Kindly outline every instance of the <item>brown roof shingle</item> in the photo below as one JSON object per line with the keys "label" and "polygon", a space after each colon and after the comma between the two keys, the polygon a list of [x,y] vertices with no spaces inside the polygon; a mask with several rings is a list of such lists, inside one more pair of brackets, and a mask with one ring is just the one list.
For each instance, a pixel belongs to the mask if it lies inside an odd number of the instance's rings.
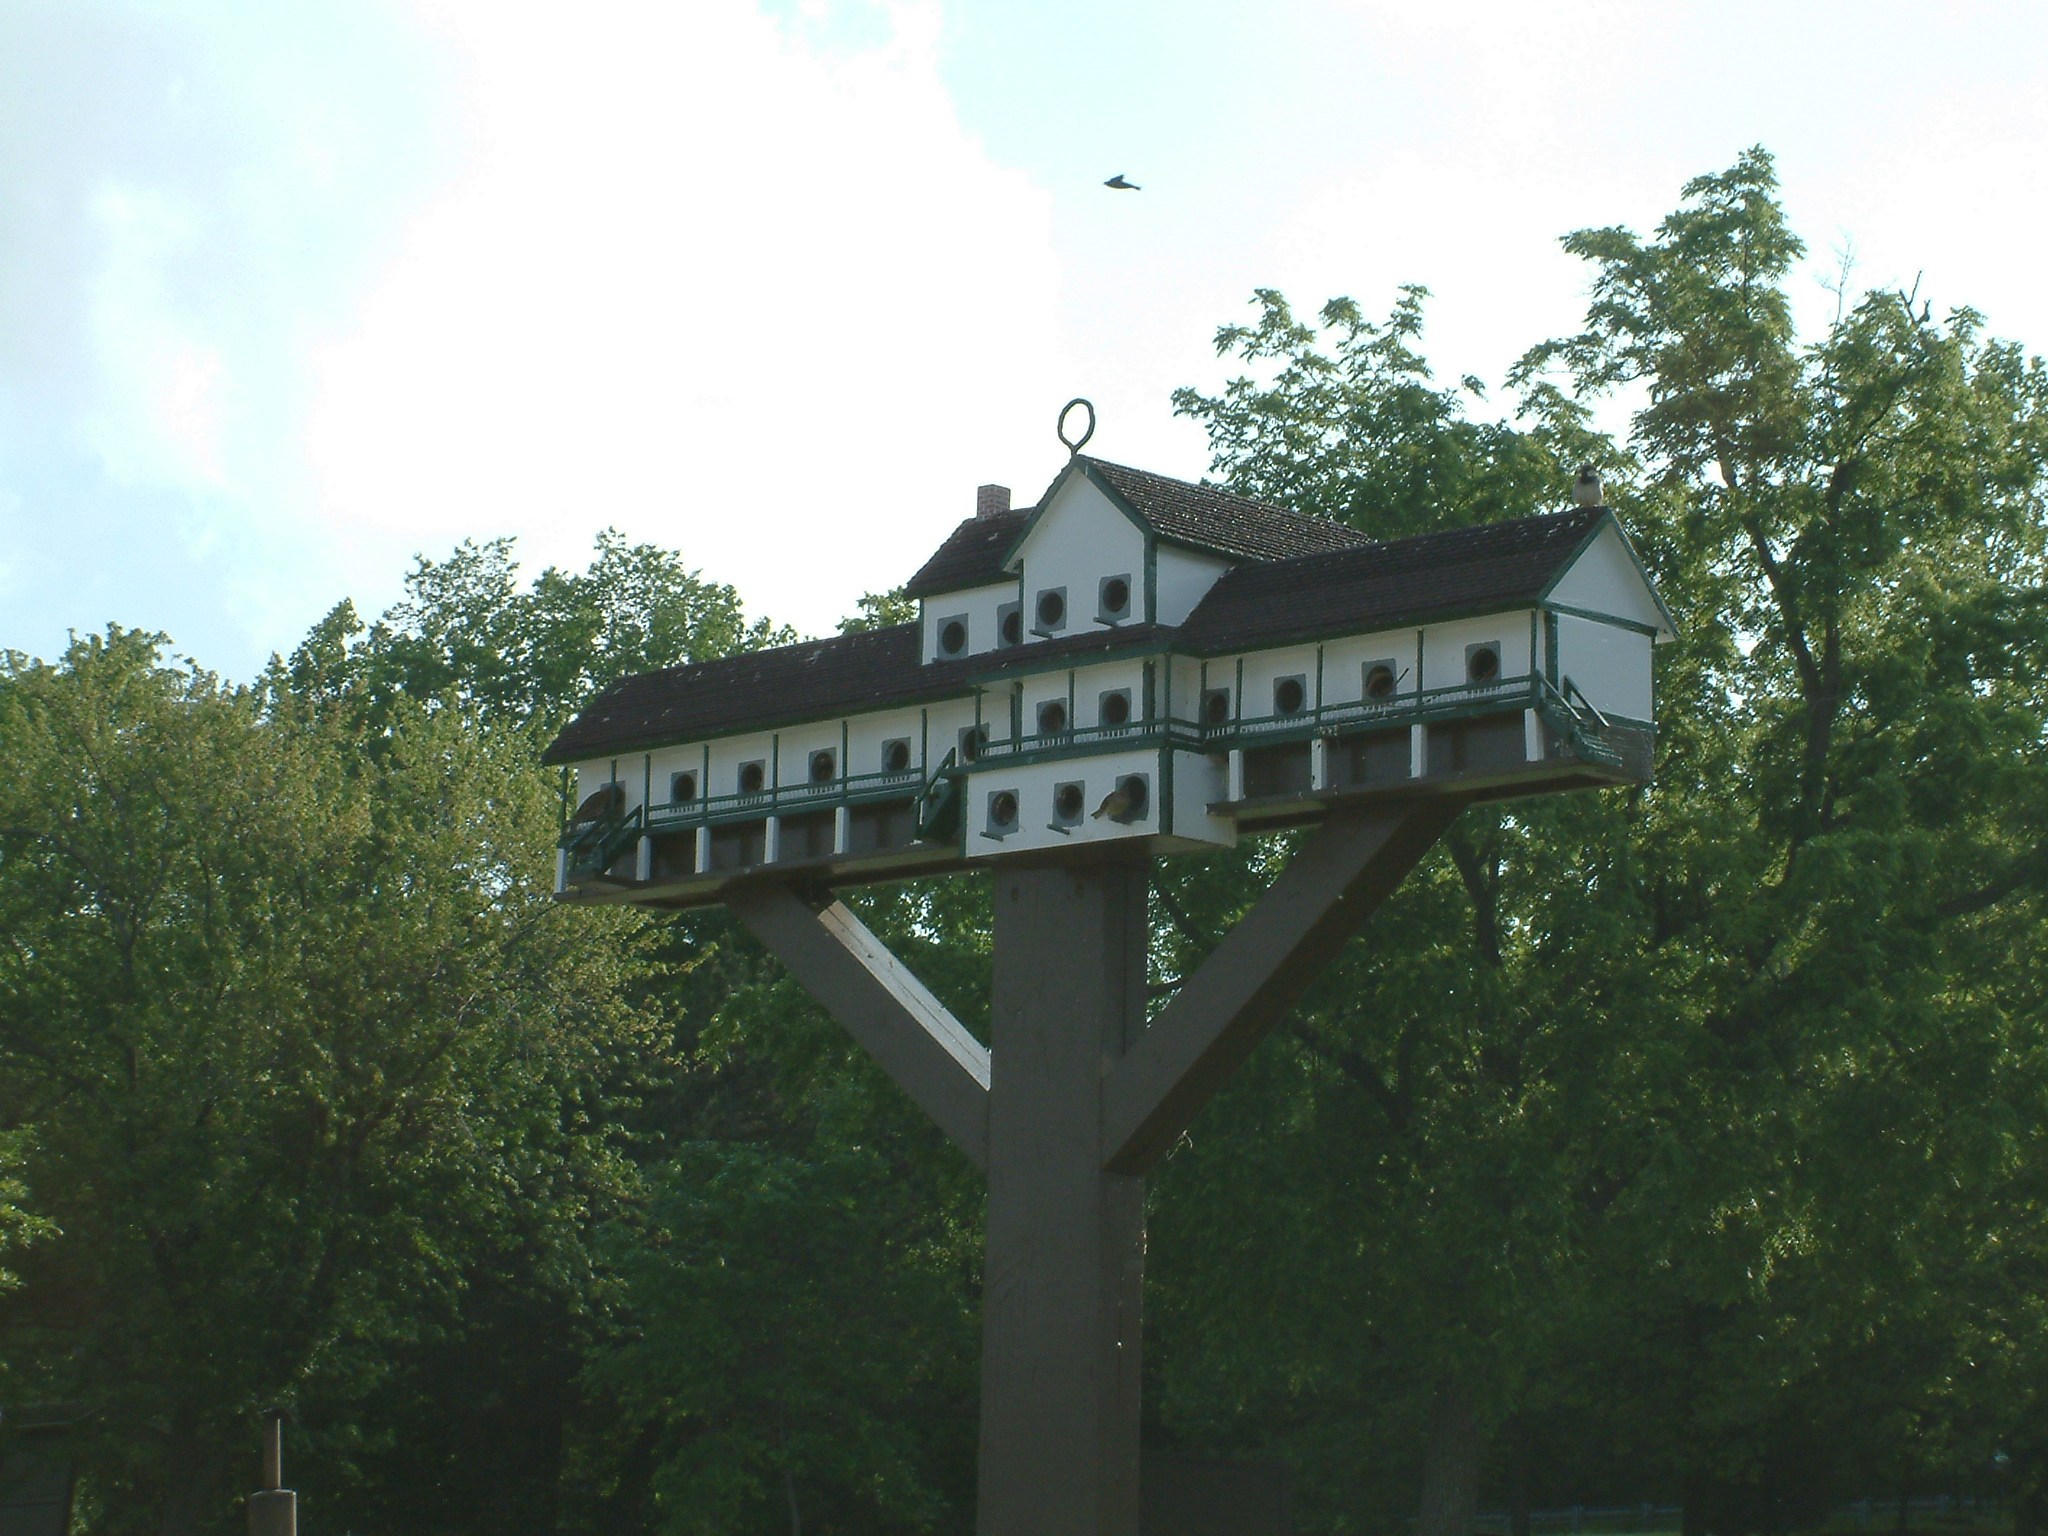
{"label": "brown roof shingle", "polygon": [[1288,560],[1234,566],[1215,582],[1177,632],[1176,647],[1203,654],[1283,643],[1290,639],[1370,629],[1536,600],[1607,514],[1598,509],[1578,509],[1509,522],[1447,531]]}
{"label": "brown roof shingle", "polygon": [[1281,560],[1318,552],[1356,547],[1367,542],[1366,536],[1351,527],[1326,519],[1311,517],[1223,491],[1092,458],[1082,459],[1163,538],[1239,559]]}
{"label": "brown roof shingle", "polygon": [[962,521],[905,586],[905,595],[915,598],[995,584],[1007,580],[1002,561],[1035,509],[1023,508]]}

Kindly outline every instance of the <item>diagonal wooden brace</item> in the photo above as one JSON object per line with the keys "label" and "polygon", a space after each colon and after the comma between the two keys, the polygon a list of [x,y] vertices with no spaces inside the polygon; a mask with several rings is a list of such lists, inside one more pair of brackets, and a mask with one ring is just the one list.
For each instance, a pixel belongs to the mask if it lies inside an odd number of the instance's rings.
{"label": "diagonal wooden brace", "polygon": [[1313,831],[1285,871],[1228,934],[1103,1081],[1101,1105],[1105,1168],[1123,1174],[1144,1174],[1159,1162],[1199,1111],[1456,818],[1463,802],[1446,796],[1383,809],[1336,812]]}
{"label": "diagonal wooden brace", "polygon": [[978,1167],[987,1170],[990,1054],[841,902],[814,907],[786,887],[766,886],[729,894],[727,905],[756,938],[780,959],[815,1002],[837,1020]]}

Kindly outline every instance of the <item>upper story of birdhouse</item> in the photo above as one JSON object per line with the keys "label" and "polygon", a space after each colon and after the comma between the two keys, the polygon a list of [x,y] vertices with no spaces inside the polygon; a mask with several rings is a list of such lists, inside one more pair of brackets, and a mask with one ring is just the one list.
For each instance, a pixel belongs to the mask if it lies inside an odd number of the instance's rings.
{"label": "upper story of birdhouse", "polygon": [[1352,527],[1075,453],[1034,506],[1018,509],[993,485],[905,586],[920,608],[915,622],[624,678],[600,694],[550,747],[546,760],[575,768],[574,809],[563,837],[557,889],[569,897],[684,906],[712,900],[732,881],[776,877],[847,883],[1022,854],[1044,857],[1112,843],[1162,853],[1231,844],[1238,835],[1310,821],[1342,801],[1438,794],[1490,797],[1646,779],[1654,733],[1652,649],[1673,627],[1618,521],[1599,505],[1394,541],[1375,541]]}
{"label": "upper story of birdhouse", "polygon": [[1211,489],[1076,454],[1035,507],[1012,511],[1004,487],[980,487],[975,517],[961,524],[904,588],[920,605],[922,655],[926,663],[1027,648],[1070,637],[1182,625],[1223,574],[1239,563],[1279,561],[1359,547],[1366,538],[1343,524],[1299,515]]}

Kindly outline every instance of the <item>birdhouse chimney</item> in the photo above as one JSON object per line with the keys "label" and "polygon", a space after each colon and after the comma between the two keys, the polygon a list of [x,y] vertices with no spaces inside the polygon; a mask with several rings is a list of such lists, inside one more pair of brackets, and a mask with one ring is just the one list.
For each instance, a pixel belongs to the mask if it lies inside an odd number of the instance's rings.
{"label": "birdhouse chimney", "polygon": [[976,514],[978,518],[994,516],[1009,512],[1011,504],[1011,492],[1009,487],[993,484],[985,484],[977,487]]}

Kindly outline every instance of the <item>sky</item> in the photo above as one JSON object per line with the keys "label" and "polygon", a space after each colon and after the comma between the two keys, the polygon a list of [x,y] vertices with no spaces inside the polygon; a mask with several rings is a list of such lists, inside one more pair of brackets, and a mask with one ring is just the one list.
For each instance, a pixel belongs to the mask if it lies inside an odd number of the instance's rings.
{"label": "sky", "polygon": [[168,633],[177,653],[246,679],[344,597],[373,615],[395,600],[414,557],[511,534],[528,568],[583,565],[601,528],[669,547],[772,619],[827,633],[861,594],[903,582],[992,481],[1031,502],[1065,460],[1054,419],[1073,395],[1097,406],[1093,454],[1195,479],[1208,468],[1203,433],[1170,408],[1177,385],[1216,390],[1231,373],[1211,339],[1271,286],[1306,313],[1340,293],[1382,312],[1407,281],[1431,288],[1426,350],[1440,379],[1500,380],[1522,349],[1577,325],[1589,275],[1557,242],[1586,225],[1655,226],[1686,180],[1766,145],[1810,255],[1793,288],[1808,327],[1824,322],[1844,254],[1860,287],[1903,286],[1984,312],[1993,333],[2048,349],[2048,7],[2026,4],[1565,0],[1427,6],[1378,0],[1035,0],[305,0],[0,0],[0,648],[47,656],[110,622]]}

